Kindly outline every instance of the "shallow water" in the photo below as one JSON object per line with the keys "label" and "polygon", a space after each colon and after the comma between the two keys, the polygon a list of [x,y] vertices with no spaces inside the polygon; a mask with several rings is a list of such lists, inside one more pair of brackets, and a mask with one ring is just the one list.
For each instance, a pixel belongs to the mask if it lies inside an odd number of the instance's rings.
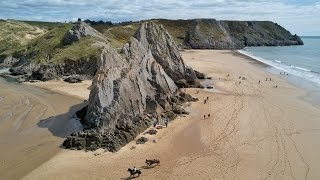
{"label": "shallow water", "polygon": [[[313,105],[320,106],[320,37],[301,37],[305,44],[302,46],[296,46],[274,47],[248,47],[238,51],[239,52],[255,59],[270,66],[264,67],[268,72],[279,75],[280,78],[285,79],[296,86],[305,89],[307,92],[307,96],[302,98],[312,103]],[[289,75],[283,75],[285,71],[285,73]]]}
{"label": "shallow water", "polygon": [[309,81],[319,86],[320,88],[320,37],[303,37],[304,45],[302,46],[294,46],[272,47],[248,47],[241,50],[239,52],[254,58],[279,70],[280,71],[288,73],[304,79],[305,81]]}

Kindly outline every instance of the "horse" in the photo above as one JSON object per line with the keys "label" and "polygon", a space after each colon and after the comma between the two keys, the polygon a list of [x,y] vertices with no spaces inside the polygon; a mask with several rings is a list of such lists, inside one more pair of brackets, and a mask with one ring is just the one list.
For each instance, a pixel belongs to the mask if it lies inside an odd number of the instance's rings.
{"label": "horse", "polygon": [[157,166],[160,162],[160,160],[156,159],[149,159],[151,160],[146,159],[146,163],[148,167],[149,165],[149,167],[154,164],[157,164]]}
{"label": "horse", "polygon": [[138,174],[138,178],[142,172],[141,171],[137,169],[136,172],[134,169],[128,168],[128,170],[126,171],[130,172],[129,180],[133,175],[133,177],[137,174]]}

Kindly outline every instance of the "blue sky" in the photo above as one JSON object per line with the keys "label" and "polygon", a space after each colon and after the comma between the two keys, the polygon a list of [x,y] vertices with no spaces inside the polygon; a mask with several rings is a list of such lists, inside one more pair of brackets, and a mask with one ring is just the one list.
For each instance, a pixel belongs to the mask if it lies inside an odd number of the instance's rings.
{"label": "blue sky", "polygon": [[278,23],[292,32],[301,35],[320,35],[320,0],[227,0],[120,0],[29,0],[0,0],[0,18],[5,19],[37,20],[44,21],[64,21],[75,20],[79,17],[86,19],[119,21],[137,20],[155,18],[181,19],[198,18],[215,18],[221,20],[270,20]]}

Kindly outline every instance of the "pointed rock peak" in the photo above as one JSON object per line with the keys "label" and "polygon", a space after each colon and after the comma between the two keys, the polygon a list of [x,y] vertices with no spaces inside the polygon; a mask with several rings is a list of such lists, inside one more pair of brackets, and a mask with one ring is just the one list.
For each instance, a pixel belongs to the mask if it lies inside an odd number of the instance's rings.
{"label": "pointed rock peak", "polygon": [[62,43],[65,45],[70,45],[80,40],[81,38],[82,37],[91,36],[95,38],[100,41],[105,41],[106,43],[106,38],[100,33],[89,25],[84,22],[78,22],[67,32],[62,40]]}
{"label": "pointed rock peak", "polygon": [[139,28],[135,34],[135,37],[145,48],[150,50],[152,54],[155,59],[163,68],[170,78],[172,78],[176,84],[180,87],[191,87],[189,86],[197,87],[201,86],[195,74],[191,68],[187,68],[179,52],[179,50],[173,39],[167,31],[162,25],[158,25],[152,22],[144,22]]}

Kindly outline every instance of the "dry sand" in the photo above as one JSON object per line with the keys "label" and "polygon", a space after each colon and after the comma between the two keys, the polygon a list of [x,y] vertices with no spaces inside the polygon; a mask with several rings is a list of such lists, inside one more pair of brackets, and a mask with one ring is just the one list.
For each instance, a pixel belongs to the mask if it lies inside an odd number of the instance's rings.
{"label": "dry sand", "polygon": [[[89,152],[64,150],[54,157],[23,178],[25,179],[126,179],[128,175],[127,168],[135,166],[142,169],[142,174],[139,179],[320,179],[320,154],[320,110],[301,99],[306,93],[283,80],[262,70],[256,63],[240,56],[235,56],[229,51],[188,51],[182,52],[186,64],[214,78],[204,83],[213,85],[219,90],[209,90],[187,89],[187,92],[200,99],[198,102],[187,105],[187,109],[191,112],[189,116],[181,117],[169,124],[169,128],[161,129],[156,136],[147,136],[151,139],[144,145],[137,145],[133,142],[129,144],[116,153],[105,153],[101,150],[94,152]],[[161,160],[161,165],[146,170],[144,161],[148,158],[157,158]],[[203,105],[203,101],[206,97],[210,97],[208,103]],[[204,119],[203,114],[211,114],[210,118]],[[271,77],[273,81],[264,81],[266,77]],[[244,76],[247,80],[239,80],[239,76]],[[272,88],[275,84],[279,88]],[[137,147],[131,150],[132,145]],[[257,81],[261,79],[261,85]],[[156,143],[151,142],[155,139]]]}
{"label": "dry sand", "polygon": [[83,81],[80,83],[69,83],[65,82],[62,80],[52,80],[48,81],[40,81],[32,83],[28,82],[23,83],[29,85],[30,85],[42,88],[55,92],[71,96],[85,100],[87,100],[89,99],[90,89],[92,82],[91,80],[87,80]]}

